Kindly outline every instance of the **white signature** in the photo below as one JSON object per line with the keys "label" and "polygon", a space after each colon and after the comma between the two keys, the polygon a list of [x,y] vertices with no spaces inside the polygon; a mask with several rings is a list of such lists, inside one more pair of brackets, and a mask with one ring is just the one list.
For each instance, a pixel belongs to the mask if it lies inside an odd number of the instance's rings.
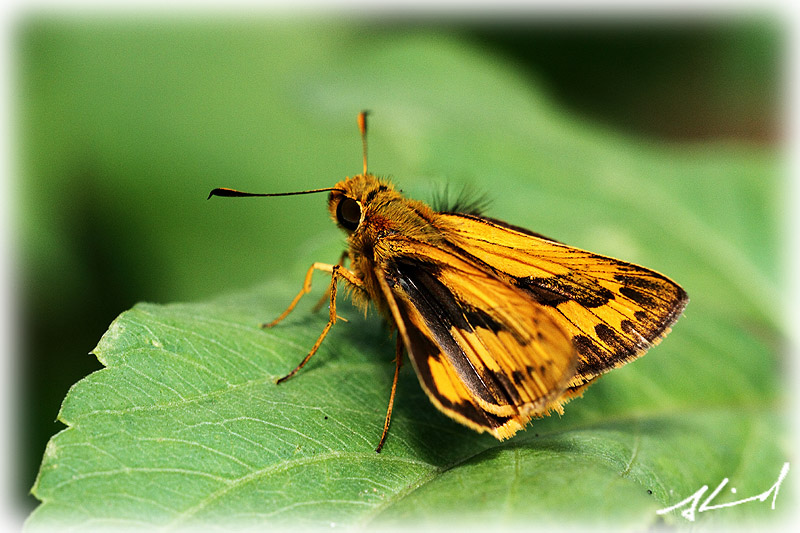
{"label": "white signature", "polygon": [[[709,488],[706,484],[693,494],[680,502],[670,507],[659,510],[655,512],[660,515],[665,514],[682,507],[687,506],[680,514],[689,521],[694,521],[697,513],[730,507],[757,500],[764,502],[772,495],[772,509],[775,510],[775,502],[781,484],[785,478],[789,470],[789,463],[785,462],[776,481],[767,491],[757,495],[743,499],[731,502],[713,505],[711,503],[727,484],[730,479],[724,478],[714,491],[700,504],[700,500]],[[735,494],[737,489],[731,488],[731,492]]]}

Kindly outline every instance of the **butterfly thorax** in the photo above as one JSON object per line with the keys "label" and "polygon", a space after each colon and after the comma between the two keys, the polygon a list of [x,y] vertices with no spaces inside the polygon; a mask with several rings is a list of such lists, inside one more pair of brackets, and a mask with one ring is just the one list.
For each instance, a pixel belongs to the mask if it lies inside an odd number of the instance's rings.
{"label": "butterfly thorax", "polygon": [[371,174],[352,176],[336,184],[329,196],[329,209],[333,219],[348,235],[348,253],[352,271],[358,275],[365,285],[366,292],[379,303],[380,293],[374,274],[375,268],[396,257],[391,251],[393,239],[400,239],[435,244],[442,240],[441,232],[435,227],[436,213],[424,203],[406,198],[387,180],[379,178]]}

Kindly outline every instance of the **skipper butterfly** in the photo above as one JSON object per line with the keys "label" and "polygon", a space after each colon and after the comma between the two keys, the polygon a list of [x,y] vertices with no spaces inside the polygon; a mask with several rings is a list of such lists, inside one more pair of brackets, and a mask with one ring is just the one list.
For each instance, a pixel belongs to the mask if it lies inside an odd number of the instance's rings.
{"label": "skipper butterfly", "polygon": [[314,270],[331,274],[330,288],[317,307],[329,299],[329,320],[310,352],[280,383],[295,375],[310,360],[337,319],[336,301],[338,281],[342,280],[350,287],[354,303],[365,310],[370,301],[397,331],[395,370],[383,431],[376,452],[380,452],[386,439],[404,351],[408,354],[421,385],[434,405],[451,418],[479,432],[488,432],[500,440],[510,438],[533,418],[547,415],[552,411],[563,413],[563,404],[578,395],[601,375],[640,356],[667,334],[689,300],[682,287],[657,272],[630,263],[573,248],[523,228],[461,209],[435,211],[422,202],[404,198],[390,182],[367,172],[366,111],[357,116],[363,147],[363,172],[327,188],[288,193],[256,194],[224,188],[213,189],[208,196],[248,197],[275,196],[328,192],[328,208],[333,219],[347,234],[348,247],[337,264],[314,263],[307,272],[302,289],[278,318],[262,327],[272,327],[285,318],[310,289]]}

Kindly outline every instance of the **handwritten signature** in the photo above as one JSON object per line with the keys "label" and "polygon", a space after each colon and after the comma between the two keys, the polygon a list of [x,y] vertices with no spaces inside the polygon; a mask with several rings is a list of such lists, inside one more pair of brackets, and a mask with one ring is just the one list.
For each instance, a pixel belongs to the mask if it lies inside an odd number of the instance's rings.
{"label": "handwritten signature", "polygon": [[[711,503],[727,484],[729,479],[725,477],[722,481],[710,495],[701,503],[700,500],[709,488],[706,484],[693,494],[680,502],[670,507],[659,510],[655,512],[660,515],[668,513],[686,506],[686,508],[680,513],[684,518],[691,522],[695,521],[696,513],[700,513],[734,506],[757,500],[764,502],[772,495],[772,504],[771,508],[775,510],[775,503],[779,490],[781,484],[785,478],[789,470],[789,462],[784,463],[777,480],[769,489],[757,495],[739,500],[731,502],[713,505]],[[735,494],[737,489],[731,488],[731,492]]]}

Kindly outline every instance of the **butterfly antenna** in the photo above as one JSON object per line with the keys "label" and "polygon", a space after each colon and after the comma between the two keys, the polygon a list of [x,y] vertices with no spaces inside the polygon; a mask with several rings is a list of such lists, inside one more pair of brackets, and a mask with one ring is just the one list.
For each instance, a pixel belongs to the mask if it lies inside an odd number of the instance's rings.
{"label": "butterfly antenna", "polygon": [[302,191],[282,193],[250,193],[228,188],[215,188],[208,195],[207,199],[209,199],[213,196],[230,197],[263,197],[284,196],[308,194],[331,191],[336,191],[345,192],[341,189],[335,188],[325,188]]}
{"label": "butterfly antenna", "polygon": [[361,111],[358,115],[358,126],[361,134],[363,155],[363,174],[366,175],[367,173],[367,140],[366,136],[367,130],[367,120],[366,118],[369,112],[367,111]]}

